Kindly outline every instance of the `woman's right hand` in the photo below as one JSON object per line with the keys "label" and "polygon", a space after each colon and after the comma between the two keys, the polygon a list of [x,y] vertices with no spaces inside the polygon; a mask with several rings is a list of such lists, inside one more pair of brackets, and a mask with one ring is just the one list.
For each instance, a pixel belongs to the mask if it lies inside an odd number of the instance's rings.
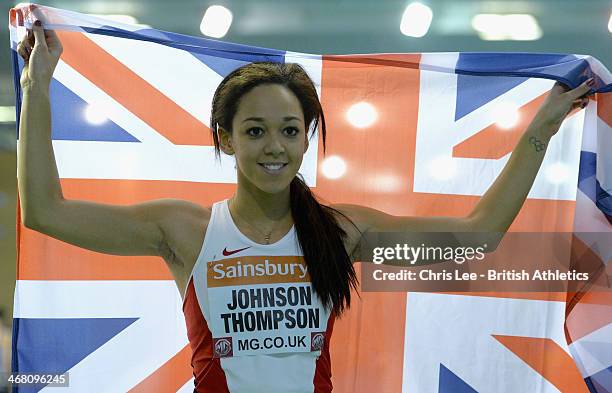
{"label": "woman's right hand", "polygon": [[52,30],[44,30],[40,21],[36,21],[33,26],[33,30],[28,30],[28,32],[19,44],[17,50],[24,60],[25,64],[21,76],[21,85],[23,89],[37,85],[47,89],[50,83],[53,73],[58,62],[63,49],[60,41],[56,33]]}

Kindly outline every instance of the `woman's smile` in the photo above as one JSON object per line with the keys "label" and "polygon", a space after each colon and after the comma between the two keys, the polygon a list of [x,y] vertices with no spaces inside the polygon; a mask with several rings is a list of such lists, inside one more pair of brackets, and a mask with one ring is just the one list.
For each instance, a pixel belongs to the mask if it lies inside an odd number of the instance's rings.
{"label": "woman's smile", "polygon": [[285,171],[286,166],[287,168],[287,163],[285,162],[265,162],[263,163],[258,163],[258,165],[262,167],[264,171],[265,172],[271,175],[278,175]]}

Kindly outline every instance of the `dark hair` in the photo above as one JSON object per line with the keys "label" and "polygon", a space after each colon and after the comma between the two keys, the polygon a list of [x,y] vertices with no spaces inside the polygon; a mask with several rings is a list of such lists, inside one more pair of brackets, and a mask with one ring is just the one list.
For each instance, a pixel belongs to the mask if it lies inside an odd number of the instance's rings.
{"label": "dark hair", "polygon": [[[351,222],[347,217],[337,210],[319,203],[309,188],[298,174],[290,183],[290,202],[291,212],[298,238],[315,292],[321,299],[325,307],[330,308],[339,316],[350,305],[351,289],[357,287],[357,280],[354,268],[343,242],[348,234],[340,227],[337,217],[341,216]],[[311,131],[311,138],[320,123],[324,152],[325,148],[326,129],[323,111],[314,84],[300,64],[289,63],[285,64],[278,63],[260,62],[246,65],[235,70],[225,77],[216,90],[213,99],[210,124],[217,157],[220,157],[219,131],[220,127],[230,132],[233,118],[236,112],[240,98],[255,87],[264,84],[279,84],[291,90],[299,100],[304,116],[306,132]]]}

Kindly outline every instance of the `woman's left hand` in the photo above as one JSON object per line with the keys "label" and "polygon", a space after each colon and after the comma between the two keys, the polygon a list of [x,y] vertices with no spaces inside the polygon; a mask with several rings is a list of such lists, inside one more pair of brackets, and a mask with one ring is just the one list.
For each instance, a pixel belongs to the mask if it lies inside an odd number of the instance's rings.
{"label": "woman's left hand", "polygon": [[594,79],[590,78],[575,89],[570,90],[564,85],[558,82],[554,85],[545,101],[540,108],[533,120],[532,124],[539,128],[544,137],[551,137],[557,133],[565,117],[574,109],[586,107],[589,99],[586,95],[595,84]]}

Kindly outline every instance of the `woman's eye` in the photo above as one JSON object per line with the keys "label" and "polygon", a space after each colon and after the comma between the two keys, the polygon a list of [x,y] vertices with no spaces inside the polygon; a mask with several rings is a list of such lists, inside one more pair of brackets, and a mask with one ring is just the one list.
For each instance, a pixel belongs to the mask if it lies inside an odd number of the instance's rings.
{"label": "woman's eye", "polygon": [[263,131],[261,128],[257,127],[253,127],[249,129],[248,128],[247,133],[248,135],[254,137],[260,136],[263,132]]}
{"label": "woman's eye", "polygon": [[294,136],[298,134],[299,133],[299,129],[294,127],[288,127],[286,128],[285,129],[285,133],[290,136]]}

